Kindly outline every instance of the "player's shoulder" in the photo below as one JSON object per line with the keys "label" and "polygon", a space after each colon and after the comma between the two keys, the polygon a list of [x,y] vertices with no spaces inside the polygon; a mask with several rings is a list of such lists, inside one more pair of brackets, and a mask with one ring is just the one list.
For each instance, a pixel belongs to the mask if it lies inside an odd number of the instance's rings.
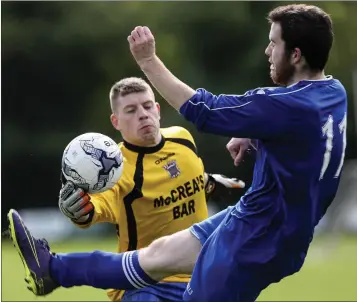
{"label": "player's shoulder", "polygon": [[251,91],[251,93],[258,94],[265,94],[271,97],[285,100],[290,98],[294,98],[301,99],[302,95],[306,96],[308,94],[324,94],[327,87],[334,88],[337,92],[345,93],[345,89],[339,80],[336,79],[331,76],[327,76],[323,79],[317,80],[302,80],[298,82],[288,86],[284,87],[267,87],[257,88]]}
{"label": "player's shoulder", "polygon": [[246,96],[255,100],[261,100],[265,105],[268,101],[269,106],[278,107],[282,107],[286,111],[295,109],[301,105],[300,101],[296,101],[299,97],[298,91],[308,86],[304,86],[302,87],[261,87],[250,90],[246,92]]}
{"label": "player's shoulder", "polygon": [[268,97],[270,97],[274,99],[281,99],[285,100],[291,95],[298,93],[298,92],[303,90],[309,88],[310,85],[306,84],[300,85],[300,82],[299,84],[291,86],[285,87],[261,87],[253,89],[247,92],[247,96],[254,95],[264,95]]}
{"label": "player's shoulder", "polygon": [[162,128],[160,130],[162,134],[165,138],[174,138],[185,139],[190,141],[194,143],[194,141],[193,137],[189,131],[185,128],[180,126],[170,126],[172,127]]}
{"label": "player's shoulder", "polygon": [[[302,80],[289,86],[285,87],[262,87],[251,90],[248,93],[248,95],[261,95],[277,103],[281,103],[288,108],[296,109],[299,108],[304,110],[313,110],[316,104],[310,100],[314,100],[326,97],[326,92],[330,93],[332,96],[336,96],[336,93],[340,94],[344,94],[345,90],[342,84],[331,76],[327,76],[324,80]],[[331,94],[331,86],[335,92]],[[309,100],[308,102],[305,100]]]}

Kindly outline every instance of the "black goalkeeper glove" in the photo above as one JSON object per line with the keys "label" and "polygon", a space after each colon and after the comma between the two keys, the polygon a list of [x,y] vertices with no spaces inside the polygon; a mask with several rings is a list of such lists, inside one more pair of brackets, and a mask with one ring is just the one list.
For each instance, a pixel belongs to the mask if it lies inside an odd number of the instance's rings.
{"label": "black goalkeeper glove", "polygon": [[243,181],[236,178],[229,178],[226,176],[219,174],[208,174],[207,172],[208,179],[205,186],[206,200],[209,200],[209,198],[213,198],[213,199],[218,201],[219,200],[224,199],[224,197],[228,195],[235,189],[241,189],[245,188],[245,184]]}

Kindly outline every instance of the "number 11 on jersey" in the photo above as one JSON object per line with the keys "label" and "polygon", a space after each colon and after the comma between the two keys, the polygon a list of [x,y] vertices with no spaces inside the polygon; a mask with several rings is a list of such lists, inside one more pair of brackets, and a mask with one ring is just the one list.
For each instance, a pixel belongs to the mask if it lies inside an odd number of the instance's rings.
{"label": "number 11 on jersey", "polygon": [[[331,153],[333,146],[333,140],[334,136],[333,125],[334,121],[332,115],[329,115],[328,119],[322,129],[323,136],[326,136],[326,149],[324,155],[322,168],[320,174],[319,180],[323,179],[323,177],[327,169],[330,162],[331,157]],[[342,135],[342,150],[340,162],[338,167],[333,177],[336,178],[340,175],[344,160],[346,144],[347,116],[345,112],[344,117],[339,125],[339,135]]]}

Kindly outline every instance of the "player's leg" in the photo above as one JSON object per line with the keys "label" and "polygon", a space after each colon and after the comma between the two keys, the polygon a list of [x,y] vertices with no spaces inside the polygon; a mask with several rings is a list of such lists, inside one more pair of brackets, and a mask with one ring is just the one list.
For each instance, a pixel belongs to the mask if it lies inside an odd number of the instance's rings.
{"label": "player's leg", "polygon": [[[191,274],[195,263],[203,244],[225,217],[232,207],[230,207],[199,223],[195,224],[187,230],[181,231],[169,236],[163,237],[155,241],[146,248],[139,251],[139,262],[144,271],[152,278],[156,280],[161,280],[165,277],[175,274]],[[183,247],[185,251],[182,251]]]}
{"label": "player's leg", "polygon": [[177,233],[157,239],[146,248],[139,250],[138,257],[141,268],[153,279],[157,280],[161,280],[166,277],[176,274],[191,274],[195,263],[202,246],[199,240],[187,229]]}
{"label": "player's leg", "polygon": [[143,288],[157,283],[164,278],[177,273],[191,273],[196,259],[202,246],[195,236],[193,236],[189,230],[185,230],[159,239],[155,241],[147,247],[140,250],[121,253],[109,253],[100,251],[96,251],[88,253],[77,253],[57,254],[51,260],[51,275],[53,279],[63,287],[69,287],[85,285],[105,289],[128,289]]}
{"label": "player's leg", "polygon": [[[26,227],[19,214],[12,209],[8,215],[11,232],[11,237],[24,263],[30,289],[37,295],[46,295],[59,286],[68,287],[85,285],[105,289],[135,289],[155,284],[164,277],[181,272],[192,272],[193,264],[201,248],[200,242],[187,230],[156,240],[151,246],[139,251],[147,254],[142,258],[147,260],[147,270],[153,272],[152,276],[157,276],[156,280],[150,277],[139,264],[138,251],[127,252],[118,254],[98,251],[87,253],[51,254],[48,247],[41,241],[34,238]],[[150,263],[151,258],[155,266]]]}
{"label": "player's leg", "polygon": [[[196,260],[202,247],[202,244],[225,217],[232,207],[224,210],[189,229],[178,232],[174,234],[157,239],[147,247],[137,251],[129,252],[118,254],[106,253],[99,251],[88,253],[59,254],[52,260],[51,271],[53,277],[61,286],[68,287],[82,285],[87,285],[105,289],[110,288],[127,289],[140,288],[154,284],[166,277],[176,274],[191,274]],[[98,263],[94,267],[93,263]]]}
{"label": "player's leg", "polygon": [[[90,253],[73,253],[52,255],[47,247],[41,241],[34,238],[26,227],[19,214],[12,209],[8,215],[12,239],[24,263],[30,289],[37,295],[46,295],[59,286],[68,287],[86,285],[103,289],[129,289],[142,288],[156,283],[163,278],[178,273],[190,273],[201,248],[201,243],[188,229],[157,240],[148,247],[139,251],[134,251],[117,254],[98,251]],[[225,210],[206,221],[207,230],[211,229],[226,215]]]}
{"label": "player's leg", "polygon": [[263,289],[270,284],[275,277],[274,265],[271,265],[271,259],[275,253],[270,246],[274,246],[274,238],[268,238],[266,230],[268,226],[255,225],[254,220],[243,217],[237,217],[236,209],[234,207],[204,244],[196,262],[192,275],[191,280],[184,295],[184,300],[198,302],[203,301],[207,302],[226,301],[239,301],[247,302],[254,301]]}
{"label": "player's leg", "polygon": [[202,247],[208,238],[216,229],[220,224],[226,217],[229,212],[233,209],[233,206],[230,206],[225,209],[206,219],[199,223],[194,224],[190,229],[191,233],[202,243]]}

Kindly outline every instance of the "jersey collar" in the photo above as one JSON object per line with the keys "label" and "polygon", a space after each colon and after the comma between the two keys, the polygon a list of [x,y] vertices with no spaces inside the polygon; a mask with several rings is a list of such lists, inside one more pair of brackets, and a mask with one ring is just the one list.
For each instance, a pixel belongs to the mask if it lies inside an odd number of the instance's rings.
{"label": "jersey collar", "polygon": [[312,83],[329,83],[332,79],[333,81],[333,79],[332,75],[327,75],[324,79],[318,80],[302,80],[298,82],[291,85],[287,86],[287,88],[291,88],[298,85],[304,85]]}
{"label": "jersey collar", "polygon": [[146,147],[134,145],[124,140],[123,143],[126,148],[134,152],[148,154],[157,152],[162,149],[165,143],[165,139],[163,135],[162,136],[161,141],[155,146],[150,147]]}

